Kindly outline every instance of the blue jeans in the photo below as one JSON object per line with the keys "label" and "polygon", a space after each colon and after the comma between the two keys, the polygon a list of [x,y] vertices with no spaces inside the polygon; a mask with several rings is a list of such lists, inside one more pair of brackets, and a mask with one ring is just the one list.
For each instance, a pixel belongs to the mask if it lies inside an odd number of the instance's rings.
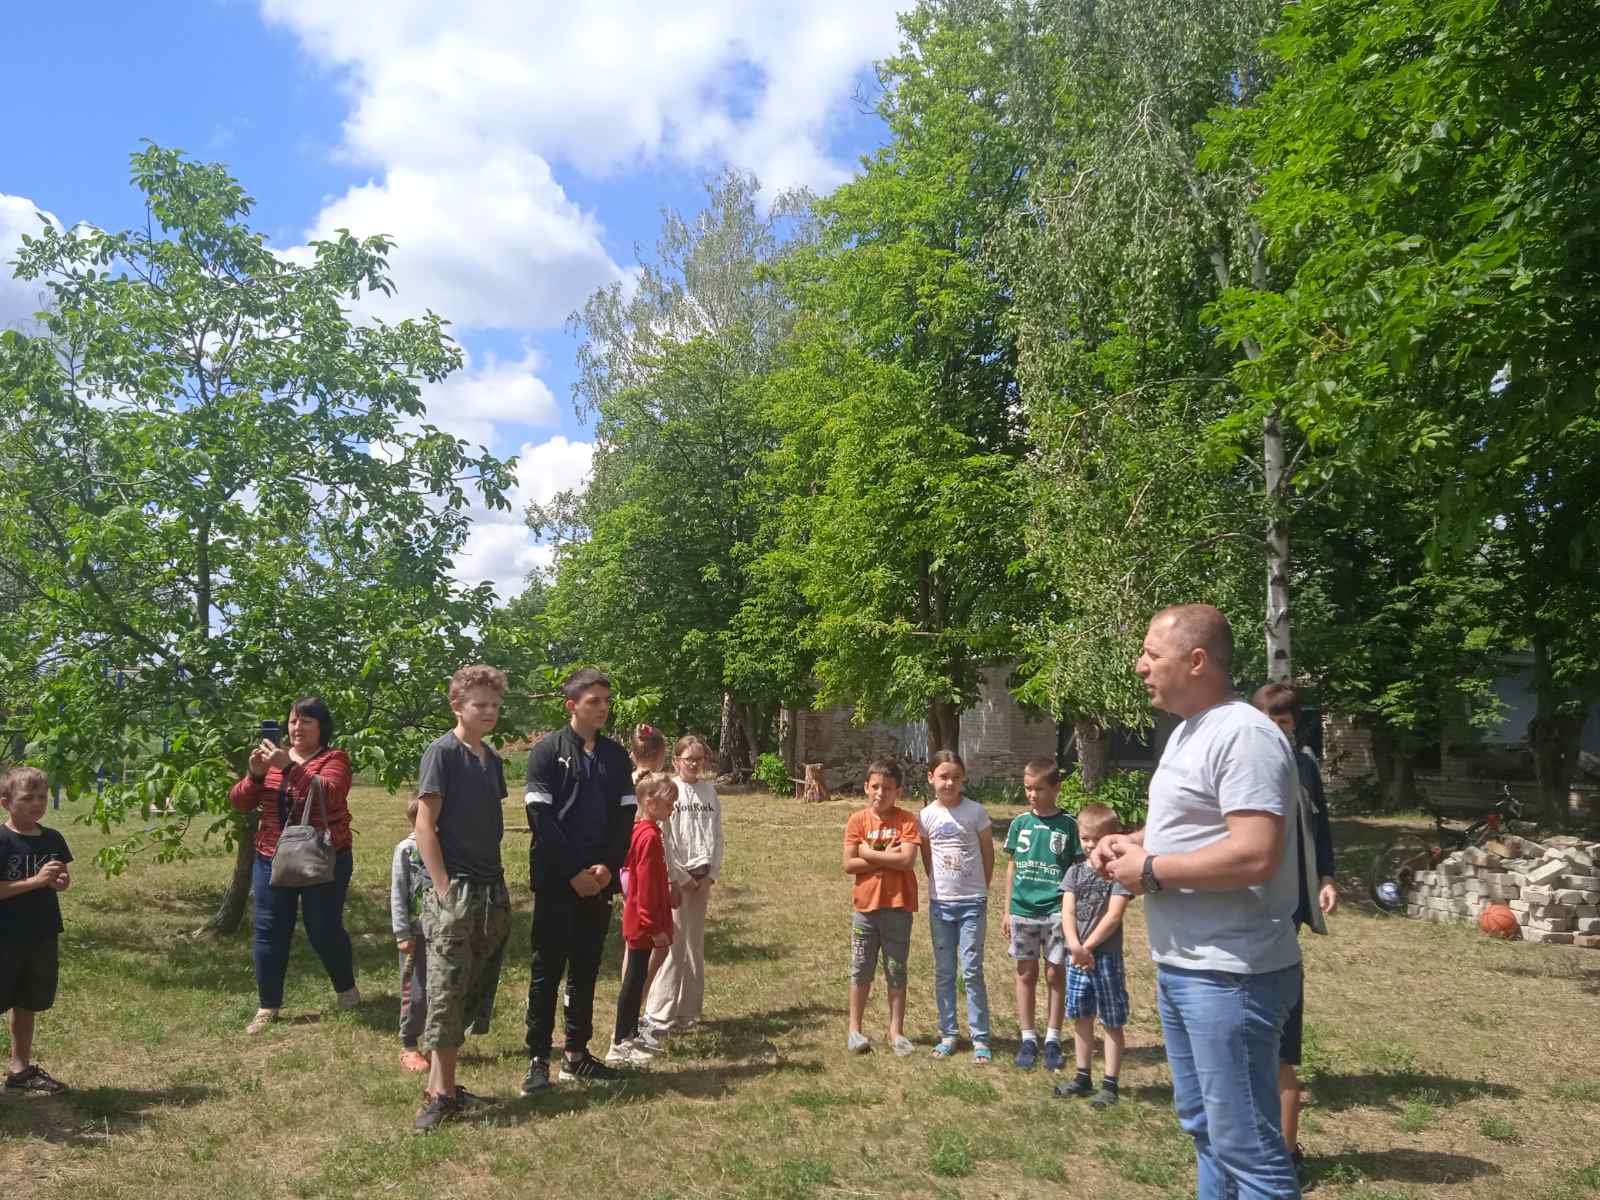
{"label": "blue jeans", "polygon": [[954,1038],[958,1033],[955,986],[958,953],[967,1003],[967,1016],[970,1036],[975,1043],[989,1041],[990,1015],[983,969],[987,911],[987,900],[953,901],[932,901],[929,907],[933,955],[935,991],[941,1037]]}
{"label": "blue jeans", "polygon": [[271,885],[271,860],[257,853],[253,870],[254,930],[252,951],[260,1008],[282,1008],[285,980],[296,917],[302,905],[308,939],[321,961],[336,992],[344,992],[356,985],[352,942],[343,924],[343,912],[353,868],[353,854],[348,848],[336,854],[334,881],[307,888],[276,888]]}
{"label": "blue jeans", "polygon": [[1293,1164],[1281,1130],[1278,1086],[1279,1048],[1284,1021],[1300,990],[1301,965],[1257,975],[1179,969],[1157,964],[1157,999],[1174,1089],[1174,1103],[1181,1126],[1194,1139],[1197,1164],[1197,1200],[1287,1200],[1301,1196]]}

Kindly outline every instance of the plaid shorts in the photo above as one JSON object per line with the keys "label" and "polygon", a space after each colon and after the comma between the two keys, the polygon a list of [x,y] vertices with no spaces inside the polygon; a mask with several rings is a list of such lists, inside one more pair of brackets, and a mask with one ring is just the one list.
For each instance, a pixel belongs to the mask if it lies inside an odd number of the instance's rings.
{"label": "plaid shorts", "polygon": [[1066,961],[1066,945],[1060,917],[1034,918],[1022,917],[1013,914],[1009,916],[1011,931],[1009,951],[1011,957],[1018,960],[1044,960],[1047,964],[1060,965]]}
{"label": "plaid shorts", "polygon": [[1120,953],[1097,953],[1093,970],[1085,970],[1074,965],[1069,967],[1066,992],[1066,1015],[1069,1019],[1098,1018],[1102,1027],[1116,1029],[1126,1025],[1129,1013],[1129,1000],[1126,988],[1123,958]]}

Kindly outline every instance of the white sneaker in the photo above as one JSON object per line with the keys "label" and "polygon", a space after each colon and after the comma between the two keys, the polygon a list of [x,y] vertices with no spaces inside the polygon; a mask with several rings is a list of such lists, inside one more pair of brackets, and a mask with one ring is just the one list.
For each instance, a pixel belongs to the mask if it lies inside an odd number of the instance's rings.
{"label": "white sneaker", "polygon": [[604,1060],[609,1066],[648,1067],[653,1061],[653,1056],[630,1039],[612,1044]]}
{"label": "white sneaker", "polygon": [[338,1009],[352,1009],[358,1007],[363,1001],[358,987],[353,986],[348,990],[336,993],[336,1001]]}
{"label": "white sneaker", "polygon": [[637,1037],[633,1039],[635,1045],[653,1054],[664,1050],[666,1046],[666,1039],[663,1031],[659,1033],[650,1025],[641,1023]]}

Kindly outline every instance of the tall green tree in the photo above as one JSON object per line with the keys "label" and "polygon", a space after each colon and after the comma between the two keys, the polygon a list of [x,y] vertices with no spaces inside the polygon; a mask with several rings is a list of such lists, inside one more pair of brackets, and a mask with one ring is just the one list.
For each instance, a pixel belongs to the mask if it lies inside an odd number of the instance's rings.
{"label": "tall green tree", "polygon": [[385,239],[340,235],[312,245],[311,261],[299,265],[275,254],[246,223],[253,202],[223,168],[151,145],[132,156],[133,184],[144,194],[149,222],[126,232],[43,227],[21,247],[16,275],[47,287],[50,302],[37,335],[0,334],[0,574],[22,599],[0,615],[0,695],[24,724],[32,755],[75,795],[88,790],[99,766],[112,768],[93,817],[106,830],[144,806],[160,810],[153,830],[113,844],[100,858],[113,871],[146,844],[165,857],[190,853],[190,826],[239,839],[234,876],[213,925],[234,928],[248,896],[251,851],[224,800],[263,716],[280,717],[296,694],[324,695],[357,762],[393,786],[407,776],[422,745],[447,724],[443,681],[474,649],[467,631],[489,615],[489,589],[463,589],[450,578],[451,559],[465,538],[469,488],[503,506],[509,466],[427,425],[419,386],[459,367],[461,357],[436,316],[392,324],[355,321],[345,307],[368,291],[388,289]]}
{"label": "tall green tree", "polygon": [[[1203,164],[1202,122],[1213,109],[1251,104],[1269,70],[1258,42],[1277,16],[1275,2],[1047,0],[1022,7],[1033,33],[1009,63],[1008,96],[1032,150],[1028,203],[1015,214],[999,260],[1016,297],[1010,316],[1018,341],[1018,373],[1031,436],[1029,546],[1041,564],[1052,602],[1027,629],[1027,694],[1074,721],[1082,760],[1093,765],[1104,727],[1147,723],[1148,706],[1130,669],[1150,613],[1170,603],[1207,600],[1229,611],[1237,629],[1266,628],[1269,670],[1280,676],[1290,671],[1286,508],[1295,466],[1274,406],[1245,407],[1230,377],[1239,350],[1219,345],[1201,314],[1206,304],[1240,280],[1266,288],[1264,244],[1248,208],[1256,192],[1252,173],[1234,160]],[[1260,671],[1257,642],[1240,637],[1241,676]],[[1263,560],[1269,584],[1264,616],[1258,583]]]}
{"label": "tall green tree", "polygon": [[1593,596],[1600,574],[1600,516],[1593,502],[1600,481],[1600,431],[1595,394],[1600,371],[1600,229],[1593,218],[1600,187],[1600,97],[1593,84],[1600,32],[1591,10],[1553,0],[1519,3],[1316,0],[1287,9],[1284,30],[1272,45],[1285,67],[1256,110],[1217,123],[1218,135],[1257,164],[1266,186],[1253,211],[1293,278],[1280,297],[1230,292],[1216,312],[1228,336],[1260,346],[1259,360],[1240,375],[1253,396],[1288,403],[1314,436],[1374,473],[1405,459],[1426,465],[1434,502],[1431,555],[1438,564],[1484,559],[1507,585],[1501,612],[1507,635],[1533,651],[1538,705],[1531,741],[1549,817],[1565,818],[1567,784],[1584,715],[1600,695]]}
{"label": "tall green tree", "polygon": [[763,458],[776,440],[760,387],[792,322],[792,308],[766,268],[803,228],[803,198],[785,196],[768,207],[754,177],[729,170],[708,186],[708,206],[692,218],[666,211],[654,261],[644,263],[626,294],[619,284],[598,291],[573,321],[582,338],[576,394],[580,415],[595,420],[593,475],[585,491],[529,514],[535,529],[560,535],[556,575],[547,610],[557,634],[584,658],[602,662],[655,719],[680,729],[717,729],[724,757],[748,768],[767,743],[779,705],[805,688],[806,663],[758,651],[779,641],[760,613],[778,599],[752,568],[770,494],[763,481]]}
{"label": "tall green tree", "polygon": [[879,68],[889,142],[864,163],[863,174],[817,204],[818,238],[788,258],[783,275],[805,313],[789,360],[773,379],[771,397],[787,443],[777,457],[789,500],[778,539],[813,614],[808,632],[822,701],[854,703],[859,716],[884,715],[925,720],[930,750],[958,746],[960,712],[977,697],[980,668],[1015,655],[1014,612],[1028,607],[1030,592],[1013,473],[1024,452],[1011,337],[1004,323],[1009,293],[986,263],[985,248],[1023,197],[1024,149],[1007,119],[996,67],[1020,30],[997,12],[969,20],[964,5],[924,4],[903,19],[903,49]]}

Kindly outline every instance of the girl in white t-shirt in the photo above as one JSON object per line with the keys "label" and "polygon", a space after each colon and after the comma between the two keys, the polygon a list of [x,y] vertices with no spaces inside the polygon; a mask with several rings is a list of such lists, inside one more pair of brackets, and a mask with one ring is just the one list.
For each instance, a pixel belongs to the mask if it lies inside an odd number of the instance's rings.
{"label": "girl in white t-shirt", "polygon": [[955,986],[958,960],[967,999],[967,1018],[975,1064],[991,1062],[989,1005],[983,969],[988,892],[994,869],[994,851],[991,821],[984,807],[961,794],[966,774],[960,755],[947,750],[932,754],[928,779],[934,798],[918,815],[922,856],[929,887],[929,924],[931,932],[940,1039],[933,1052],[937,1058],[950,1058],[956,1051],[958,1032]]}

